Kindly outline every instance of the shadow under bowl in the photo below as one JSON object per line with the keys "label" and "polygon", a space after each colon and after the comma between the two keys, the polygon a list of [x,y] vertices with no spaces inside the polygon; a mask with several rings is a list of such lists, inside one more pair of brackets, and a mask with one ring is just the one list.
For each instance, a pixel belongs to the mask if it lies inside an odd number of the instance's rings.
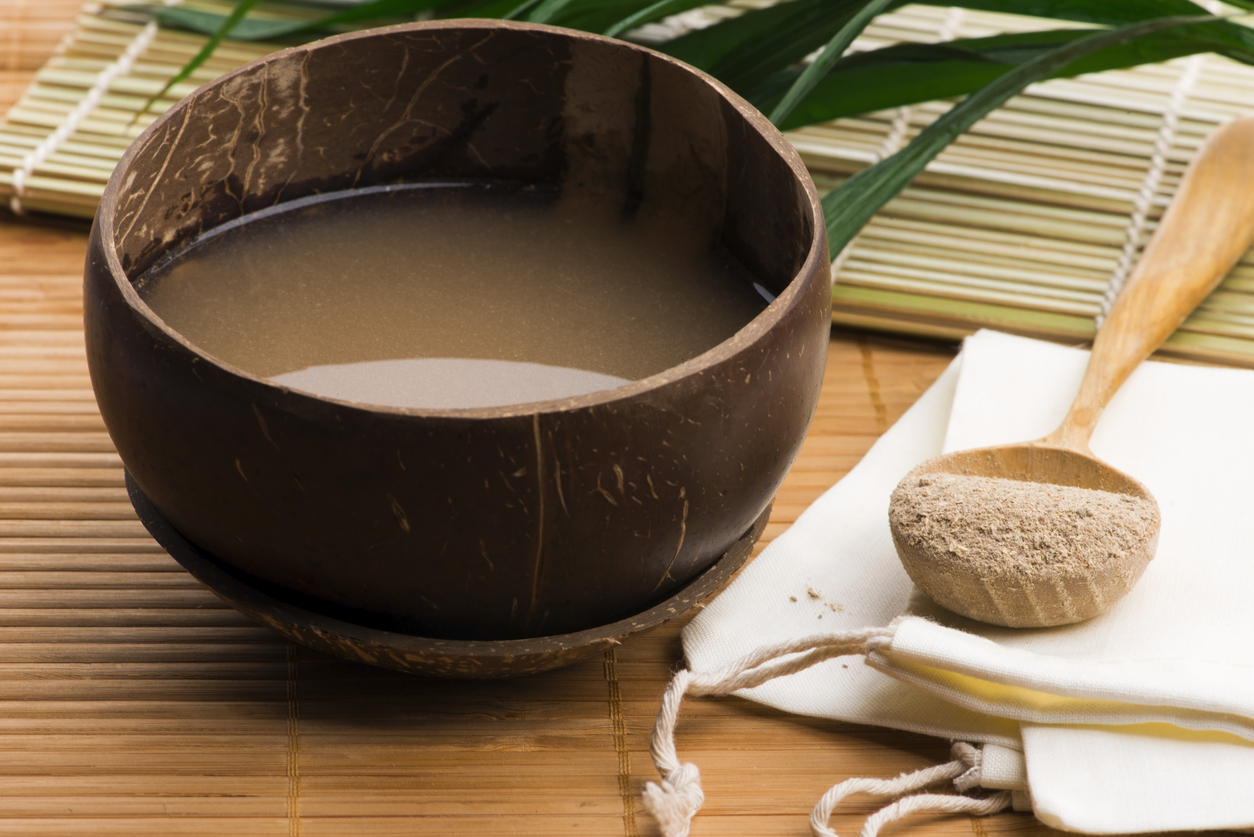
{"label": "shadow under bowl", "polygon": [[239,572],[186,540],[159,513],[130,476],[126,475],[128,494],[142,524],[162,547],[200,582],[241,613],[294,642],[343,659],[426,676],[484,679],[535,674],[594,657],[641,633],[651,631],[692,610],[718,591],[747,560],[769,517],[770,506],[731,548],[679,591],[645,611],[608,624],[566,634],[532,638],[497,640],[471,640],[428,637],[409,632],[402,619],[377,623],[359,613],[301,595]]}

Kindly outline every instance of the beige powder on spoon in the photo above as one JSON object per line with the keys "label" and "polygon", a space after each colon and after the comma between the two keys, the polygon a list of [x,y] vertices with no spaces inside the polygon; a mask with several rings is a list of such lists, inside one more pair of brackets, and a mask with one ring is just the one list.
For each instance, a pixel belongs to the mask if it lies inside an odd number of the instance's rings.
{"label": "beige powder on spoon", "polygon": [[938,568],[960,566],[979,575],[1004,573],[1009,566],[1015,575],[1028,577],[1096,571],[1134,551],[1157,520],[1153,504],[1140,498],[1118,493],[1052,484],[943,473],[929,473],[902,482],[893,493],[889,509],[891,526],[915,548],[928,552]]}

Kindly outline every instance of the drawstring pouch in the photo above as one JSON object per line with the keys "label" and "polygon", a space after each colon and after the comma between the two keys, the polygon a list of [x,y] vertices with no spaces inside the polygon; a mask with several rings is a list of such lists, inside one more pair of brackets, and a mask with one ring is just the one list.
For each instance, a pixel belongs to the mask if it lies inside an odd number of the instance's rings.
{"label": "drawstring pouch", "polygon": [[918,463],[943,452],[1040,438],[1060,422],[1083,375],[1087,352],[988,331],[966,340],[961,355],[850,473],[820,498],[683,631],[687,667],[676,674],[663,698],[651,750],[662,780],[647,785],[643,801],[666,837],[685,836],[704,799],[698,768],[678,758],[679,709],[684,696],[735,694],[788,712],[931,734],[955,741],[952,762],[890,779],[854,778],[830,788],[811,813],[811,831],[825,837],[831,811],[850,793],[872,794],[888,803],[863,828],[868,837],[890,822],[920,811],[986,814],[1014,806],[1059,829],[1096,834],[1254,827],[1254,626],[1248,603],[1254,599],[1254,436],[1254,371],[1145,363],[1112,400],[1091,442],[1095,455],[1144,482],[1158,500],[1163,521],[1158,550],[1137,587],[1107,613],[1077,625],[1027,630],[987,626],[946,612],[915,591],[896,556],[887,525],[888,498],[898,481]]}

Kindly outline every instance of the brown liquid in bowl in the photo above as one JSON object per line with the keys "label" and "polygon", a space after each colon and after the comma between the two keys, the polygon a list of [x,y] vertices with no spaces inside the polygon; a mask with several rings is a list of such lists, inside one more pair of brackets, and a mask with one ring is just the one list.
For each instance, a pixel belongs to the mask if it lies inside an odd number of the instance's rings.
{"label": "brown liquid in bowl", "polygon": [[603,209],[562,201],[550,192],[499,185],[389,187],[333,194],[279,206],[208,233],[137,282],[142,297],[158,316],[202,350],[241,369],[314,394],[379,405],[424,408],[487,407],[567,397],[610,388],[674,367],[729,338],[762,310],[769,296],[729,254],[711,248],[665,218],[627,222]]}

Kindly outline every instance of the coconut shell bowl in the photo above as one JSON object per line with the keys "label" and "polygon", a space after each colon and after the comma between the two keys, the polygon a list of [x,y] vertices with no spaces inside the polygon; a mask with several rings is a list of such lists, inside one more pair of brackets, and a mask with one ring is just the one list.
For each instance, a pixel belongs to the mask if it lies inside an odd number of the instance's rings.
{"label": "coconut shell bowl", "polygon": [[[85,274],[85,334],[92,385],[142,520],[178,561],[239,609],[297,641],[346,657],[415,672],[459,676],[517,675],[565,664],[678,615],[710,594],[747,558],[815,410],[826,356],[830,298],[824,225],[816,192],[796,152],[758,112],[715,80],[665,56],[622,42],[544,26],[467,19],[406,25],[345,35],[270,55],[203,87],[168,111],[133,144],[116,168],[94,222]],[[390,184],[501,180],[533,184],[639,212],[678,211],[689,231],[729,250],[776,299],[734,336],[678,366],[613,389],[568,399],[494,408],[423,410],[374,406],[309,395],[240,370],[199,349],[153,314],[132,284],[145,271],[207,230],[286,201],[338,190]]]}

